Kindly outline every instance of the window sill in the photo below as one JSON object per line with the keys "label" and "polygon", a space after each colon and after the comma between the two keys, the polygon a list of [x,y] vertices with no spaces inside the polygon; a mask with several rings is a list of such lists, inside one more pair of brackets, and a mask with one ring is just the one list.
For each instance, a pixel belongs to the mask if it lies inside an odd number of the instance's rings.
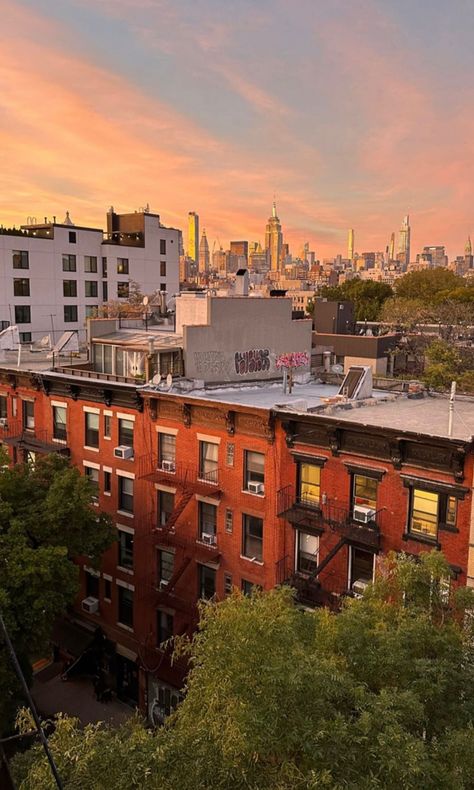
{"label": "window sill", "polygon": [[110,604],[111,603],[111,599],[110,598],[106,598],[104,597],[103,599],[104,603]]}
{"label": "window sill", "polygon": [[439,548],[440,544],[436,538],[425,535],[408,532],[404,532],[402,536],[402,540],[406,541],[410,541],[410,540],[421,543],[431,546]]}
{"label": "window sill", "polygon": [[117,565],[117,570],[123,573],[130,575],[134,575],[134,570],[130,568],[127,568],[123,566]]}
{"label": "window sill", "polygon": [[103,436],[103,439],[107,441],[111,441],[111,437],[109,436]]}
{"label": "window sill", "polygon": [[111,492],[107,492],[105,491],[104,490],[103,495],[109,497],[111,496]]}
{"label": "window sill", "polygon": [[134,518],[134,514],[127,511],[125,511],[118,509],[117,512],[118,515],[124,516],[128,518]]}
{"label": "window sill", "polygon": [[241,554],[240,557],[241,559],[245,560],[253,565],[262,566],[263,568],[264,563],[265,562],[261,561],[247,557]]}
{"label": "window sill", "polygon": [[441,531],[456,534],[460,533],[458,528],[451,525],[445,524],[439,524],[438,528],[440,532]]}
{"label": "window sill", "polygon": [[84,444],[83,449],[86,450],[94,452],[99,453],[99,447],[93,447],[85,445]]}
{"label": "window sill", "polygon": [[67,445],[67,439],[60,439],[53,437],[53,441],[55,444],[64,445],[64,446]]}
{"label": "window sill", "polygon": [[131,627],[118,621],[117,622],[117,626],[118,626],[126,631],[131,632],[129,633],[134,633],[134,631],[133,627]]}
{"label": "window sill", "polygon": [[259,493],[251,491],[248,489],[242,489],[241,492],[258,498],[263,499],[265,498],[265,492]]}

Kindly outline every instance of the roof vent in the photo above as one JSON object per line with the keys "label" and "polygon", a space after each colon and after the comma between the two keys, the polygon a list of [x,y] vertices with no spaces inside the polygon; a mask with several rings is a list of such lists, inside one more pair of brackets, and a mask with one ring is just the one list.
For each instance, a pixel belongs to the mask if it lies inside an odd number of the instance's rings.
{"label": "roof vent", "polygon": [[351,366],[346,374],[339,390],[337,394],[351,400],[360,400],[368,398],[372,396],[372,391],[373,387],[372,380],[372,370],[370,366]]}

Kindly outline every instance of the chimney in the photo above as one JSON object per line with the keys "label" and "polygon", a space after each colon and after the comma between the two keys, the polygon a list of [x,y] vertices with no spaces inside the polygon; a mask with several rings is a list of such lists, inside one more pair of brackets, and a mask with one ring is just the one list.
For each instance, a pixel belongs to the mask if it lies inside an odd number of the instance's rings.
{"label": "chimney", "polygon": [[235,289],[235,296],[248,296],[249,290],[249,274],[247,269],[242,268],[236,272]]}

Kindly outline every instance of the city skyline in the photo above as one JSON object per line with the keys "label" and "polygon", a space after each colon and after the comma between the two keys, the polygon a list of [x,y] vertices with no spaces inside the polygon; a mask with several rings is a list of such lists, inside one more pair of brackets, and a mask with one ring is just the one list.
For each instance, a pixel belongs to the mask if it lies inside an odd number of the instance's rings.
{"label": "city skyline", "polygon": [[1,133],[0,222],[20,224],[27,216],[62,215],[68,208],[74,220],[101,227],[104,209],[113,199],[120,211],[131,211],[148,202],[165,223],[185,230],[188,211],[193,208],[202,218],[209,240],[240,238],[263,242],[266,220],[275,194],[285,240],[295,252],[308,240],[320,259],[346,250],[348,228],[356,228],[356,251],[385,249],[405,214],[413,217],[411,248],[414,253],[426,245],[445,244],[450,259],[461,252],[474,223],[470,210],[473,194],[470,166],[473,144],[469,75],[474,59],[469,40],[474,11],[458,1],[448,8],[436,0],[412,5],[406,0],[377,4],[364,0],[356,7],[342,0],[329,4],[302,1],[292,6],[282,0],[255,6],[243,0],[244,12],[237,20],[231,4],[203,0],[198,7],[184,0],[178,6],[166,0],[101,0],[60,4],[58,0],[4,2],[0,60],[4,83]]}

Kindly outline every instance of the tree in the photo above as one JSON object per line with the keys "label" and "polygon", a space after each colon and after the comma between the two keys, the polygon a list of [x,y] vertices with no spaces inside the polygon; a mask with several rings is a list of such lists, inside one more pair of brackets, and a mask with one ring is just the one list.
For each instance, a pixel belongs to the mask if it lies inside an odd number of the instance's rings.
{"label": "tree", "polygon": [[380,313],[380,320],[396,327],[402,327],[409,331],[422,324],[433,322],[433,307],[421,299],[409,298],[402,298],[397,296],[389,298],[383,303]]}
{"label": "tree", "polygon": [[355,279],[349,280],[338,286],[324,286],[321,291],[321,296],[331,300],[341,301],[348,300],[354,302],[356,321],[375,321],[379,319],[380,309],[385,300],[394,295],[391,287],[385,284],[372,281],[363,281],[356,277]]}
{"label": "tree", "polygon": [[[76,722],[61,717],[49,741],[66,786],[150,790],[215,790],[290,790],[331,789],[444,790],[472,788],[474,765],[474,672],[472,627],[463,614],[474,606],[473,591],[465,589],[447,599],[445,581],[451,572],[440,552],[421,554],[418,563],[413,557],[389,557],[378,581],[359,600],[349,599],[338,616],[324,610],[308,612],[296,607],[288,587],[244,597],[237,592],[219,604],[202,604],[200,628],[190,647],[192,662],[186,698],[165,727],[153,734],[135,719],[116,730],[96,725],[81,730]],[[16,774],[22,790],[47,790],[52,786],[44,756],[37,746],[17,760]]]}
{"label": "tree", "polygon": [[[114,531],[110,519],[92,507],[92,484],[62,457],[55,454],[36,459],[35,465],[20,464],[10,468],[3,464],[0,474],[0,605],[14,646],[26,675],[31,676],[30,660],[46,649],[53,621],[73,600],[78,591],[78,569],[73,561],[74,557],[86,554],[91,556],[91,563],[96,562],[114,539]],[[18,688],[4,645],[0,645],[0,730],[7,729]]]}
{"label": "tree", "polygon": [[[99,317],[113,318],[124,317],[142,317],[145,311],[143,300],[144,296],[139,283],[133,280],[129,280],[129,293],[127,299],[111,299],[100,306],[96,312]],[[155,299],[159,291],[155,290],[149,297],[150,303]]]}
{"label": "tree", "polygon": [[397,297],[423,300],[427,303],[432,303],[436,301],[437,295],[443,292],[448,292],[465,287],[465,280],[451,271],[445,268],[437,268],[414,272],[405,275],[397,281],[395,287]]}

